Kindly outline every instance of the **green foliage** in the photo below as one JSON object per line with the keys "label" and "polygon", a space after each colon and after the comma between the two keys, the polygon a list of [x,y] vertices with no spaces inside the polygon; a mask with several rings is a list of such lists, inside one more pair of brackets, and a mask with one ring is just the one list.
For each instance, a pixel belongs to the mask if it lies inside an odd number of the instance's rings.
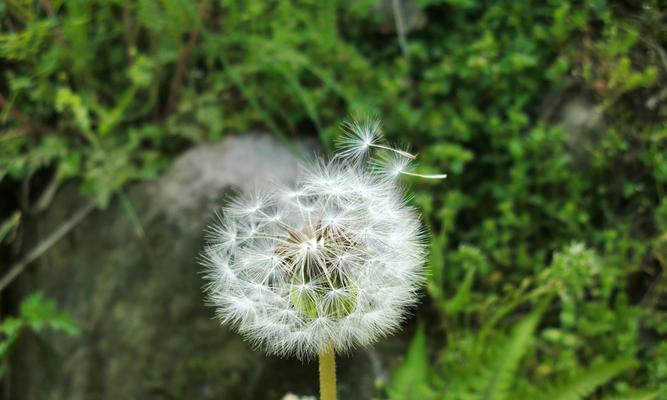
{"label": "green foliage", "polygon": [[428,388],[429,368],[428,355],[425,329],[423,324],[419,324],[407,352],[405,359],[399,367],[394,371],[391,382],[391,386],[388,388],[391,398],[398,399],[407,399],[413,397],[424,397]]}
{"label": "green foliage", "polygon": [[[516,398],[585,399],[599,391],[614,393],[611,397],[628,398],[639,397],[656,398],[656,390],[636,390],[620,379],[614,390],[610,383],[614,378],[640,370],[635,351],[626,344],[636,342],[638,312],[635,316],[622,303],[607,309],[611,294],[605,293],[605,281],[600,279],[602,261],[594,252],[578,243],[573,243],[554,256],[551,264],[539,275],[537,283],[510,289],[513,293],[486,300],[472,290],[470,294],[472,306],[467,309],[454,309],[448,306],[451,299],[445,301],[442,324],[449,340],[437,351],[438,362],[433,364],[426,375],[420,374],[411,387],[422,389],[422,399],[512,399]],[[423,348],[422,334],[419,330],[409,350],[409,355],[398,370],[402,374],[407,374],[430,357],[429,352]],[[464,266],[467,261],[479,260],[479,253],[467,247],[452,254],[454,258]],[[389,383],[387,391],[395,399],[410,398],[396,388],[405,386],[403,375]],[[502,327],[504,320],[513,319],[531,304],[533,308],[532,312],[511,324],[514,328]],[[452,299],[459,297],[460,290],[470,291],[471,284],[465,279],[460,281]],[[476,329],[466,316],[478,315],[480,328]],[[581,354],[589,354],[593,362],[590,366],[583,363]],[[549,310],[554,304],[554,298],[558,299],[559,311]],[[629,317],[635,319],[630,324],[622,319]],[[605,342],[604,337],[612,338]]]}
{"label": "green foliage", "polygon": [[650,364],[649,369],[649,376],[653,382],[657,382],[658,396],[660,400],[667,398],[667,342],[664,341],[653,348],[649,356],[655,361]]}
{"label": "green foliage", "polygon": [[[414,2],[427,23],[410,27],[403,54],[391,20],[384,21],[377,1],[154,1],[7,1],[0,4],[1,113],[0,180],[15,200],[25,185],[43,190],[42,177],[76,182],[103,207],[131,181],[156,177],[185,146],[261,126],[284,139],[315,132],[330,147],[344,116],[364,112],[381,114],[388,139],[414,147],[424,172],[448,172],[446,182],[411,181],[417,192],[413,202],[422,209],[432,235],[423,333],[421,329],[387,391],[399,399],[412,382],[422,382],[424,398],[536,398],[544,388],[586,377],[578,394],[596,398],[667,397],[667,311],[665,307],[667,246],[667,107],[665,99],[665,13],[659,2],[422,0]],[[621,360],[637,360],[637,368],[624,368]],[[424,374],[424,360],[438,360]]]}
{"label": "green foliage", "polygon": [[486,383],[482,385],[483,393],[480,397],[491,400],[503,400],[512,398],[509,394],[516,373],[519,367],[520,362],[528,350],[543,309],[538,309],[518,323],[511,335],[503,346],[501,351],[493,357],[490,373],[485,379]]}
{"label": "green foliage", "polygon": [[575,378],[550,391],[546,394],[545,398],[557,400],[581,400],[586,398],[592,394],[598,387],[608,382],[614,377],[624,371],[636,366],[635,360],[622,360],[595,366],[581,373]]}
{"label": "green foliage", "polygon": [[28,329],[36,333],[38,333],[46,328],[64,332],[70,335],[78,335],[80,331],[78,327],[69,315],[57,311],[55,301],[45,299],[42,293],[36,292],[24,299],[20,306],[19,314],[15,317],[5,317],[0,324],[0,378],[3,375],[7,367],[8,357],[13,346],[18,339],[22,331]]}
{"label": "green foliage", "polygon": [[604,399],[609,400],[655,400],[658,394],[656,391],[646,390],[638,390],[632,391],[627,393],[623,395],[615,396],[609,396]]}

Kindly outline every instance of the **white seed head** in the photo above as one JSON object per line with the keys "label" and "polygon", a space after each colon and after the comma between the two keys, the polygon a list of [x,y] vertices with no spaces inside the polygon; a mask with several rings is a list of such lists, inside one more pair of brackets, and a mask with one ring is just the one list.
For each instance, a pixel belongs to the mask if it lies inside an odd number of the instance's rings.
{"label": "white seed head", "polygon": [[[202,256],[206,271],[208,297],[222,321],[232,326],[253,344],[273,354],[311,358],[326,346],[333,345],[336,351],[347,351],[359,345],[367,345],[396,330],[418,298],[417,293],[423,282],[423,267],[425,256],[424,236],[417,212],[406,204],[404,192],[390,171],[379,171],[369,163],[357,162],[366,155],[351,142],[330,162],[317,162],[305,168],[294,186],[238,197],[227,206],[209,229],[208,242]],[[348,127],[360,143],[376,144],[380,137],[378,121],[373,124],[349,123]]]}

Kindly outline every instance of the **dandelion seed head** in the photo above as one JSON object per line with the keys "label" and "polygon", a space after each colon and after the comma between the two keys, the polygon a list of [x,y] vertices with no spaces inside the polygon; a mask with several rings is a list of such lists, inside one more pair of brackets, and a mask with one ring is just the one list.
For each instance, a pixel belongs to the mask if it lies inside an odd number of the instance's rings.
{"label": "dandelion seed head", "polygon": [[312,358],[325,346],[333,345],[336,351],[343,352],[372,343],[396,330],[418,298],[417,294],[423,283],[423,266],[425,258],[425,236],[416,211],[407,205],[403,189],[395,178],[407,165],[398,152],[381,165],[361,162],[369,152],[381,139],[379,121],[350,122],[339,152],[330,162],[319,161],[306,166],[293,187],[239,196],[230,202],[207,231],[207,245],[200,258],[207,272],[205,289],[220,321],[233,327],[252,344],[273,354]]}

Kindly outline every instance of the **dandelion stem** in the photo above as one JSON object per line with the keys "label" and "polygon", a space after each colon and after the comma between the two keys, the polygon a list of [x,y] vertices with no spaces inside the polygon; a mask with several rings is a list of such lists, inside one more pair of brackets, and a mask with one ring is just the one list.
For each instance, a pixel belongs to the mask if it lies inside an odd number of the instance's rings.
{"label": "dandelion stem", "polygon": [[320,390],[320,400],[336,400],[337,396],[336,389],[336,378],[335,355],[335,350],[333,344],[328,344],[320,351],[319,358]]}

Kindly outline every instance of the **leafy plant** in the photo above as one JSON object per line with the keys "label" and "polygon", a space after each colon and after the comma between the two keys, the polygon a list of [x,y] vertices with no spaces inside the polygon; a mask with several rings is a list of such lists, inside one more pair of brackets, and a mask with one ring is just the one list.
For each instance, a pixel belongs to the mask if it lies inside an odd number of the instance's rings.
{"label": "leafy plant", "polygon": [[56,305],[54,301],[45,299],[42,293],[35,292],[24,299],[20,306],[20,310],[18,315],[14,317],[5,317],[0,324],[0,372],[1,378],[6,369],[11,349],[21,335],[23,331],[28,330],[38,333],[46,328],[61,331],[69,335],[78,335],[80,331],[78,327],[69,315],[56,310]]}
{"label": "leafy plant", "polygon": [[429,367],[425,328],[423,324],[419,324],[406,354],[405,359],[399,367],[394,372],[392,378],[392,383],[388,390],[391,398],[400,399],[407,399],[411,396],[422,397],[426,395],[428,389]]}
{"label": "leafy plant", "polygon": [[620,373],[636,366],[637,363],[633,360],[621,360],[594,366],[579,374],[579,376],[547,392],[545,398],[560,400],[581,400],[587,398],[600,386],[608,382],[614,377]]}
{"label": "leafy plant", "polygon": [[[448,172],[446,182],[416,182],[414,203],[422,209],[433,237],[429,263],[428,300],[420,310],[425,338],[408,351],[417,375],[402,367],[387,391],[401,397],[411,382],[424,382],[424,396],[444,394],[453,398],[538,396],[542,390],[622,360],[635,360],[639,366],[589,382],[586,396],[599,398],[656,396],[667,400],[665,273],[667,255],[667,124],[665,11],[659,1],[623,2],[436,0],[407,1],[417,16],[402,34],[396,27],[396,15],[377,11],[386,1],[200,1],[10,0],[0,3],[0,182],[2,186],[2,234],[21,232],[14,216],[35,214],[54,187],[73,181],[102,208],[118,197],[133,218],[121,192],[129,182],[154,178],[187,146],[256,128],[266,129],[286,141],[305,134],[318,135],[326,147],[334,141],[339,122],[351,113],[381,114],[388,139],[413,145],[421,160],[421,172]],[[512,343],[512,325],[522,326],[530,344],[513,342],[524,356],[503,360],[501,351]],[[537,325],[519,323],[545,298],[551,299]],[[424,360],[438,360],[423,375]],[[492,372],[504,360],[505,369]]]}

